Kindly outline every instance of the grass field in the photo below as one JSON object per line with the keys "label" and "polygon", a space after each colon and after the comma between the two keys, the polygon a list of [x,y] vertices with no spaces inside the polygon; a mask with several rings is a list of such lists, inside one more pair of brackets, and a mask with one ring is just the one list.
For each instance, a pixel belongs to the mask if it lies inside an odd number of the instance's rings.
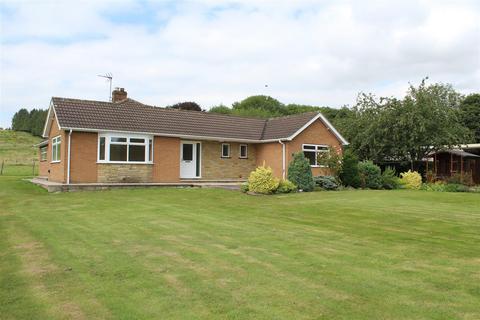
{"label": "grass field", "polygon": [[316,319],[480,319],[480,198],[479,194],[441,193],[414,191],[357,191],[321,192],[263,197],[245,195],[234,191],[211,189],[130,189],[91,192],[51,194],[17,178],[4,176],[0,181],[0,313],[2,319]]}
{"label": "grass field", "polygon": [[[38,158],[37,149],[32,146],[41,141],[41,137],[35,137],[28,133],[9,130],[0,130],[0,171],[3,176],[26,176],[38,173]],[[3,164],[3,170],[1,170],[2,162]]]}

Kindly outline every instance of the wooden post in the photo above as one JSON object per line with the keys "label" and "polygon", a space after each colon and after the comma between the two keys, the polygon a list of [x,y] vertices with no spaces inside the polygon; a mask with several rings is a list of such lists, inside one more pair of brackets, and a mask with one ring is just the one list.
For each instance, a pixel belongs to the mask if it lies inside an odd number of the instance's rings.
{"label": "wooden post", "polygon": [[460,178],[462,183],[463,181],[463,154],[461,157],[461,176]]}
{"label": "wooden post", "polygon": [[454,154],[450,153],[451,157],[450,158],[450,176],[452,176],[453,166],[453,155]]}
{"label": "wooden post", "polygon": [[436,181],[437,175],[437,159],[436,161],[437,157],[437,153],[435,151],[434,156],[434,167],[435,179]]}
{"label": "wooden post", "polygon": [[32,160],[32,175],[34,178],[35,174],[35,160]]}
{"label": "wooden post", "polygon": [[5,160],[2,160],[2,163],[0,171],[0,175],[3,175],[4,164]]}

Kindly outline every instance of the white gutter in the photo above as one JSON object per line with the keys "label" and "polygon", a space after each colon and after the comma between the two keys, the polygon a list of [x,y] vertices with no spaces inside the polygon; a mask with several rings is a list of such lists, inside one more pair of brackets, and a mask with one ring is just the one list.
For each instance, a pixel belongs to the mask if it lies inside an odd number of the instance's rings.
{"label": "white gutter", "polygon": [[284,143],[280,140],[277,141],[282,145],[282,179],[285,180],[286,178],[286,147],[285,143]]}
{"label": "white gutter", "polygon": [[72,129],[70,129],[68,136],[67,161],[67,184],[70,184],[70,169],[71,151],[71,139]]}

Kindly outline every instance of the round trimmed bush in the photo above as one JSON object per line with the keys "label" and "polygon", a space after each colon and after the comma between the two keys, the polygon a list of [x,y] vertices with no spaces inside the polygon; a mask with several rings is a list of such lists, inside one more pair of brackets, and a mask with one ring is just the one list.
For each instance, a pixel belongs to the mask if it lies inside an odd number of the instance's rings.
{"label": "round trimmed bush", "polygon": [[421,176],[418,172],[409,170],[408,171],[400,174],[401,178],[401,182],[403,186],[407,189],[418,190],[421,188],[422,184],[422,180]]}
{"label": "round trimmed bush", "polygon": [[293,192],[297,190],[297,186],[292,182],[288,180],[281,180],[278,187],[276,191],[278,193],[288,193]]}
{"label": "round trimmed bush", "polygon": [[359,162],[356,156],[351,150],[347,149],[344,153],[342,161],[342,164],[339,175],[341,181],[344,186],[350,187],[357,188],[361,186],[358,168],[358,164]]}
{"label": "round trimmed bush", "polygon": [[256,168],[256,170],[251,172],[248,179],[248,189],[253,192],[263,194],[269,194],[274,193],[277,189],[279,185],[279,179],[273,176],[272,169],[269,167],[261,166]]}

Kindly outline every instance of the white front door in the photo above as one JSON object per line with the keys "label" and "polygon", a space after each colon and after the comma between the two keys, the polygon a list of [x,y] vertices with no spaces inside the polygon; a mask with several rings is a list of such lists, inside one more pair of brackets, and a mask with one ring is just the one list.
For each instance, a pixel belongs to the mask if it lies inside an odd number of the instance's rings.
{"label": "white front door", "polygon": [[200,157],[201,159],[200,142],[191,142],[181,141],[180,160],[180,178],[200,178]]}

